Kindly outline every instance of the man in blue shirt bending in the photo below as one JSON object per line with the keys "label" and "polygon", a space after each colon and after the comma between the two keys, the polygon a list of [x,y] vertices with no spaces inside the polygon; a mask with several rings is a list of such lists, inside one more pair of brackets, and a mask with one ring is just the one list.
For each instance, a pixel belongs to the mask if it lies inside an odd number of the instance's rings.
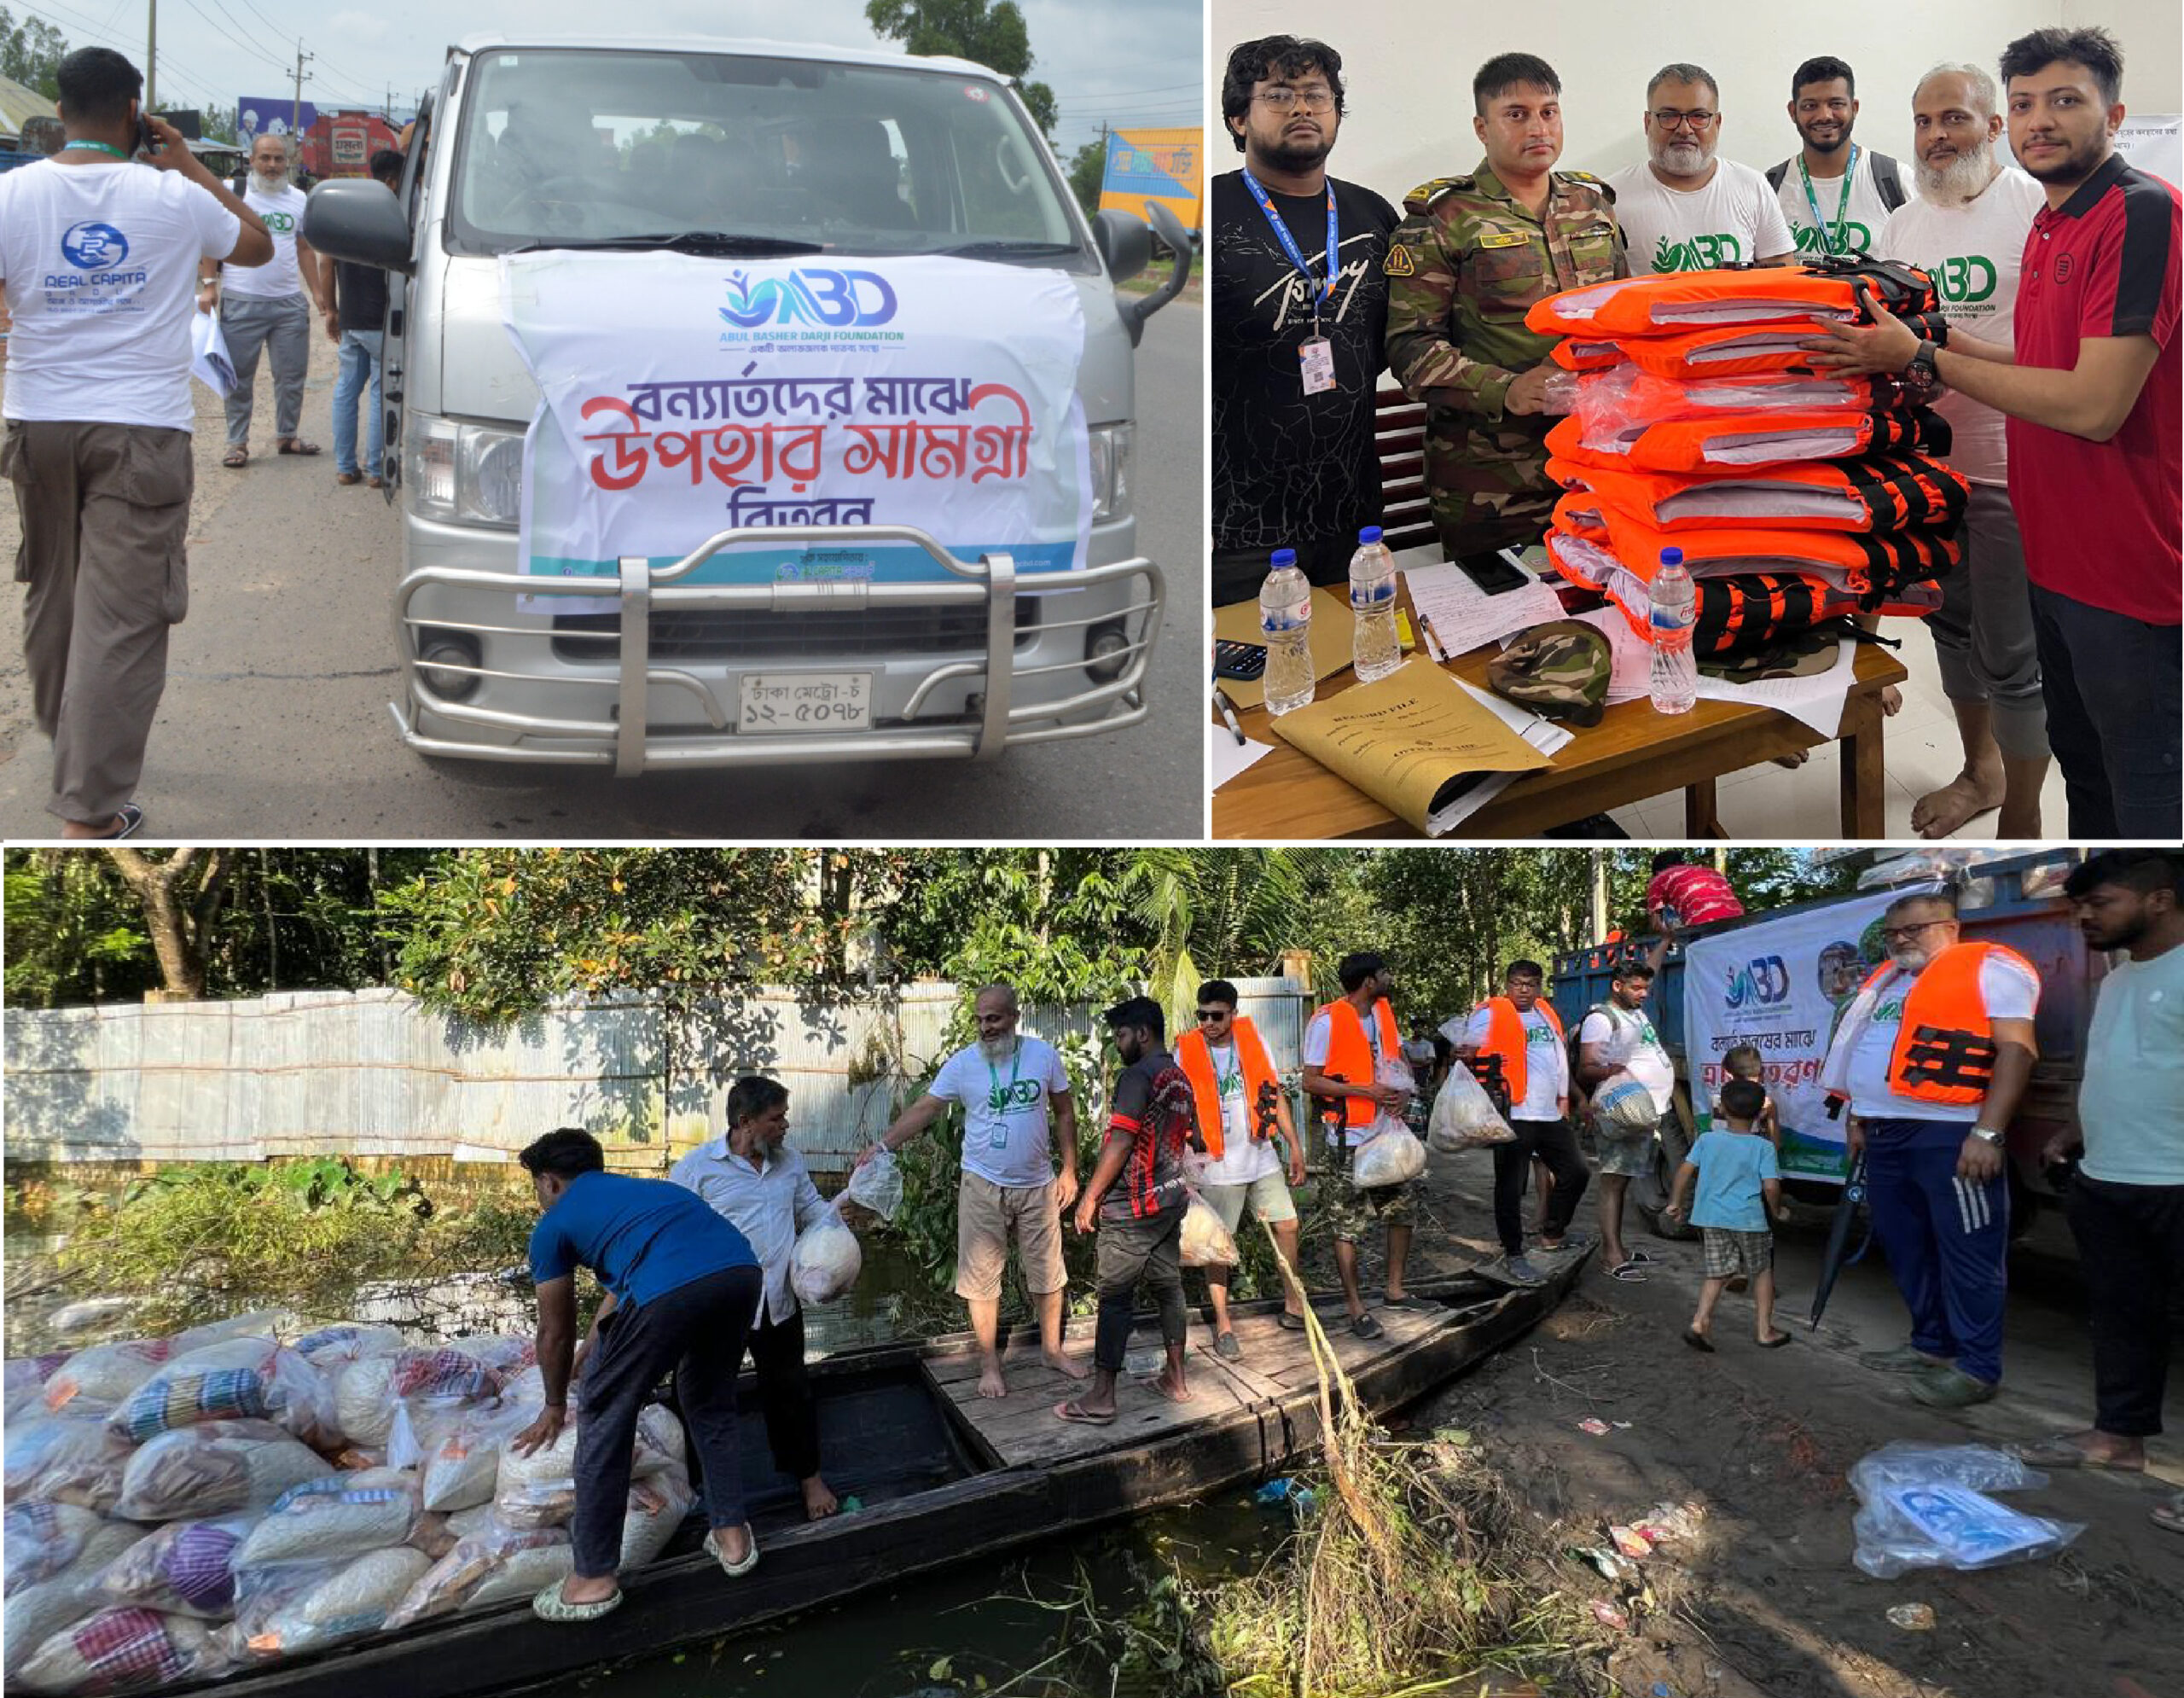
{"label": "man in blue shirt bending", "polygon": [[557,1440],[566,1424],[575,1335],[574,1270],[590,1268],[607,1290],[586,1342],[577,1451],[572,1575],[534,1598],[533,1611],[548,1621],[592,1620],[619,1606],[619,1566],[637,1414],[653,1387],[672,1369],[680,1403],[702,1465],[711,1532],[705,1544],[730,1577],[749,1573],[758,1556],[742,1500],[735,1380],[764,1287],[758,1261],[743,1234],[690,1191],[671,1183],[607,1173],[599,1141],[579,1129],[562,1128],[537,1139],[520,1154],[543,1213],[530,1238],[530,1263],[540,1306],[536,1351],[546,1391],[543,1412],[512,1442],[526,1456]]}

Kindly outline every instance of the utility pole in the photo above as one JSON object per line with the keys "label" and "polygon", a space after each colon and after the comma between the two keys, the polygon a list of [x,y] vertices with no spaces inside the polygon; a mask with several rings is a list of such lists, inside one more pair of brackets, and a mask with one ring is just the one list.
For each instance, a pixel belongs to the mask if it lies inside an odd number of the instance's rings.
{"label": "utility pole", "polygon": [[156,110],[156,15],[157,0],[148,0],[148,42],[144,111]]}
{"label": "utility pole", "polygon": [[302,84],[311,76],[304,68],[305,62],[315,58],[315,55],[305,53],[299,38],[296,67],[294,76],[294,100],[292,110],[291,137],[296,138],[292,145],[300,148],[300,112]]}
{"label": "utility pole", "polygon": [[1589,911],[1591,937],[1595,945],[1605,940],[1608,928],[1608,880],[1607,852],[1595,849],[1589,852],[1591,861],[1591,886]]}

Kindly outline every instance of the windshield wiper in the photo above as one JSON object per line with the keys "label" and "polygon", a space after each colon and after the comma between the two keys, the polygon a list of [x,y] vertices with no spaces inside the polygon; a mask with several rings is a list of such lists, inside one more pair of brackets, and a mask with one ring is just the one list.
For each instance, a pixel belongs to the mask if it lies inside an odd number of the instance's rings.
{"label": "windshield wiper", "polygon": [[994,254],[1060,256],[1077,253],[1082,251],[1080,244],[1014,239],[998,239],[970,242],[933,251],[944,256],[965,257]]}
{"label": "windshield wiper", "polygon": [[679,231],[605,237],[538,237],[506,251],[514,253],[555,249],[622,251],[667,250],[712,254],[771,255],[810,254],[826,251],[822,243],[764,236],[712,231]]}

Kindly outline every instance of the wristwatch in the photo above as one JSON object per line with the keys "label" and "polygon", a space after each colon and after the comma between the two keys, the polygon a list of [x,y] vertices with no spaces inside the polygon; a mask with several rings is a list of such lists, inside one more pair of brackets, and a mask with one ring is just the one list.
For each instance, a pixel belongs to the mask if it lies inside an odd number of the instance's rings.
{"label": "wristwatch", "polygon": [[1937,343],[1922,340],[1901,375],[1903,381],[1913,393],[1914,398],[1922,400],[1939,389],[1942,386],[1936,363]]}
{"label": "wristwatch", "polygon": [[1970,1135],[1993,1147],[2000,1147],[2004,1143],[2004,1132],[1976,1125],[1972,1128]]}

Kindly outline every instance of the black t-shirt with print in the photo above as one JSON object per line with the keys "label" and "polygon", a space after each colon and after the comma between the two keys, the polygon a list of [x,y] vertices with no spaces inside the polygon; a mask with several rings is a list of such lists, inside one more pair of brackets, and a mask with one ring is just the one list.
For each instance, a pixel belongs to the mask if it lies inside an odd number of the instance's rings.
{"label": "black t-shirt with print", "polygon": [[[1213,178],[1211,206],[1213,365],[1212,504],[1214,549],[1263,550],[1337,543],[1345,561],[1361,526],[1379,523],[1383,506],[1374,439],[1374,394],[1383,369],[1387,287],[1381,264],[1400,214],[1382,196],[1333,177],[1340,265],[1333,301],[1321,306],[1321,330],[1332,345],[1336,387],[1306,396],[1298,347],[1314,334],[1310,287],[1299,276],[1238,171]],[[1319,283],[1324,282],[1327,215],[1325,196],[1270,195]]]}

